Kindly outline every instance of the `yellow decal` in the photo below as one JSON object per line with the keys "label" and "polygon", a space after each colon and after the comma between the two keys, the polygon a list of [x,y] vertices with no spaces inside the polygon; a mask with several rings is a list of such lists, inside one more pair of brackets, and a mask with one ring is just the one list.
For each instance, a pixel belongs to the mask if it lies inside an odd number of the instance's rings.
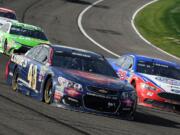
{"label": "yellow decal", "polygon": [[35,90],[36,90],[37,76],[37,66],[32,64],[31,64],[29,68],[28,76],[29,86],[31,88]]}

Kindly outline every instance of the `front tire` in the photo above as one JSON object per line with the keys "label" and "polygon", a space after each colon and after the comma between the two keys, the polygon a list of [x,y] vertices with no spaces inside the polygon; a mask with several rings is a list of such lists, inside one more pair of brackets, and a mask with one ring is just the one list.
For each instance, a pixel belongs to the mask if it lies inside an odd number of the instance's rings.
{"label": "front tire", "polygon": [[49,78],[46,83],[44,89],[44,94],[43,95],[44,101],[46,104],[50,104],[52,101],[53,94],[52,93],[52,80],[53,79]]}
{"label": "front tire", "polygon": [[12,79],[12,89],[13,91],[17,91],[18,89],[18,71],[19,70],[15,69]]}

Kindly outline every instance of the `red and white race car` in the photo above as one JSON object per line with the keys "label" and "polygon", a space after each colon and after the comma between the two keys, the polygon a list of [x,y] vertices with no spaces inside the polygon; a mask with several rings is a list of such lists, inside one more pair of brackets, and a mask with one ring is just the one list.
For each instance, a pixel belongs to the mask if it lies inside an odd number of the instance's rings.
{"label": "red and white race car", "polygon": [[128,54],[130,55],[125,55],[121,57],[118,59],[109,59],[109,62],[119,76],[121,80],[127,81],[132,84],[135,88],[138,96],[138,104],[141,105],[151,107],[156,107],[164,109],[173,109],[179,110],[180,108],[180,65],[177,64],[172,62],[166,61],[159,59],[138,55],[134,55]]}
{"label": "red and white race car", "polygon": [[0,27],[2,25],[4,21],[9,21],[16,20],[17,22],[17,19],[15,11],[14,11],[10,9],[0,7]]}

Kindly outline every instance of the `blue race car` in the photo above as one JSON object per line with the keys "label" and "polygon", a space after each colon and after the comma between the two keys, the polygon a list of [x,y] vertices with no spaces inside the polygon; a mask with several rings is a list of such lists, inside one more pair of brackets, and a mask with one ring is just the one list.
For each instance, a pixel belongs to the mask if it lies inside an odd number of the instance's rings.
{"label": "blue race car", "polygon": [[116,59],[109,59],[109,62],[119,76],[120,80],[128,82],[134,86],[137,92],[138,100],[138,104],[141,105],[149,107],[165,109],[174,109],[179,110],[180,106],[180,65],[179,65],[175,63],[155,58],[148,57],[140,55],[128,54]]}
{"label": "blue race car", "polygon": [[11,59],[8,63],[6,69],[6,76],[8,84],[11,85],[14,91],[20,91],[24,94],[45,102],[45,103],[54,105],[60,107],[75,109],[83,111],[100,113],[104,114],[121,115],[133,116],[136,108],[136,94],[134,89],[129,83],[125,83],[119,80],[118,77],[112,68],[103,56],[89,51],[56,45],[41,45],[35,47],[31,49],[24,55],[12,55]]}

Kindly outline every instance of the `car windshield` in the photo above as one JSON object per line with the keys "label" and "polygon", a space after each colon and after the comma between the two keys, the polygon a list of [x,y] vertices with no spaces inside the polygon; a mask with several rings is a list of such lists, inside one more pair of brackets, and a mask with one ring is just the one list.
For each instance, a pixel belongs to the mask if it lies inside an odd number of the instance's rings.
{"label": "car windshield", "polygon": [[162,64],[156,62],[146,61],[141,61],[141,60],[137,62],[137,72],[146,74],[159,76],[163,77],[167,77],[168,78],[180,80],[180,68],[178,68],[172,65]]}
{"label": "car windshield", "polygon": [[21,27],[12,25],[10,30],[10,34],[18,35],[32,38],[43,40],[47,41],[47,38],[43,32],[39,30],[34,30]]}
{"label": "car windshield", "polygon": [[66,55],[58,53],[55,53],[53,61],[53,65],[56,66],[67,69],[79,70],[80,71],[89,72],[93,73],[117,78],[117,76],[115,72],[108,63],[107,61],[101,58],[93,58],[87,56],[87,54],[84,58],[84,56],[79,56],[66,54]]}
{"label": "car windshield", "polygon": [[11,19],[16,20],[16,15],[14,13],[8,12],[0,12],[0,17],[3,17]]}

